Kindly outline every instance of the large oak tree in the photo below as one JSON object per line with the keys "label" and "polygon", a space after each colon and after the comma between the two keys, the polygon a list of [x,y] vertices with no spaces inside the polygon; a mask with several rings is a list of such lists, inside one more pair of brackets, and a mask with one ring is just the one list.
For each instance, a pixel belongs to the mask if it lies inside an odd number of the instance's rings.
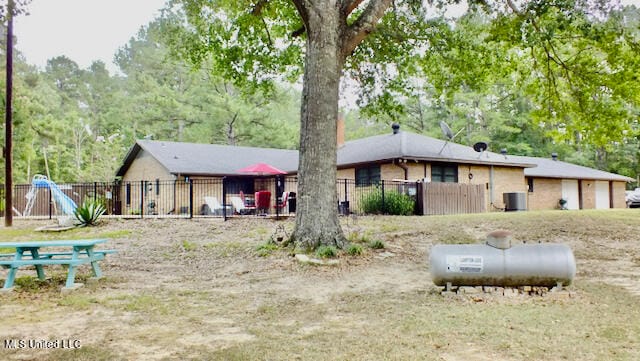
{"label": "large oak tree", "polygon": [[[264,80],[261,70],[291,72],[287,67],[299,60],[304,52],[304,66],[298,176],[298,192],[296,226],[292,237],[298,246],[314,249],[321,244],[343,247],[346,242],[338,220],[336,181],[336,138],[340,82],[347,60],[357,47],[375,28],[392,4],[392,0],[314,1],[307,0],[242,2],[228,1],[196,1],[181,1],[188,18],[195,30],[178,43],[186,45],[186,54],[199,63],[213,52],[221,71],[242,83],[247,78],[261,84]],[[299,41],[300,36],[305,39],[304,44]]]}

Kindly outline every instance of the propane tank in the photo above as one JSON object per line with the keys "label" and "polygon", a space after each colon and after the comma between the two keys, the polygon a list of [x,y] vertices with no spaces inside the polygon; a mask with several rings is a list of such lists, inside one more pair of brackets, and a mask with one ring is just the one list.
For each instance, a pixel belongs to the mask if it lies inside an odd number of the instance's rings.
{"label": "propane tank", "polygon": [[438,286],[492,286],[506,287],[535,286],[543,287],[566,286],[571,284],[576,272],[576,263],[571,249],[565,244],[527,244],[511,245],[511,234],[507,231],[496,231],[488,234],[486,244],[450,245],[433,245],[430,254],[430,271],[433,282]]}

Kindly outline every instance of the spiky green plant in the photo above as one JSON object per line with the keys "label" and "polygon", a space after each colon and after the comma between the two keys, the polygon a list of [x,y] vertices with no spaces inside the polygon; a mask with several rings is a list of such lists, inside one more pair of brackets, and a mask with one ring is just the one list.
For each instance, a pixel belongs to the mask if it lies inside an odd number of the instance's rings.
{"label": "spiky green plant", "polygon": [[321,246],[317,248],[316,252],[315,252],[317,257],[324,258],[335,258],[337,254],[337,249],[333,246]]}
{"label": "spiky green plant", "polygon": [[103,202],[86,199],[81,206],[77,207],[74,213],[75,218],[79,221],[79,226],[83,227],[88,226],[93,226],[97,224],[98,218],[106,212],[106,207],[101,203]]}
{"label": "spiky green plant", "polygon": [[346,252],[346,253],[352,256],[358,256],[362,254],[363,253],[363,249],[361,245],[355,244],[351,244],[347,247]]}

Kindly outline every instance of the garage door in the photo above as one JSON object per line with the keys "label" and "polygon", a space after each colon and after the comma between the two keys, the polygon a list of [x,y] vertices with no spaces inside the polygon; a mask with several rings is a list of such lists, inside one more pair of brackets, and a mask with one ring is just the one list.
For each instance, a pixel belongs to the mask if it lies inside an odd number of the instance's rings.
{"label": "garage door", "polygon": [[596,181],[595,184],[596,197],[595,198],[595,205],[596,209],[609,209],[610,207],[609,181]]}
{"label": "garage door", "polygon": [[566,208],[571,210],[575,210],[579,209],[579,201],[578,180],[562,180],[562,198],[567,201]]}

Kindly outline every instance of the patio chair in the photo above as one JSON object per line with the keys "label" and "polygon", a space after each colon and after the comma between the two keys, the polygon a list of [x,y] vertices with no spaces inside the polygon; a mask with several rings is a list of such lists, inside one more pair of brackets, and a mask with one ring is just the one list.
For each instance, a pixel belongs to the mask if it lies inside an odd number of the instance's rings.
{"label": "patio chair", "polygon": [[274,205],[274,209],[279,209],[281,214],[283,211],[286,207],[287,205],[287,201],[289,193],[290,192],[283,192],[282,197],[279,202],[277,198],[276,200],[276,204]]}
{"label": "patio chair", "polygon": [[233,196],[231,197],[230,198],[231,202],[234,208],[234,212],[241,215],[249,214],[255,212],[256,207],[254,206],[246,206],[244,202],[242,201],[241,197]]}
{"label": "patio chair", "polygon": [[259,191],[255,193],[256,210],[257,208],[258,212],[263,212],[260,214],[266,215],[266,213],[268,213],[270,206],[270,200],[271,192],[267,191]]}
{"label": "patio chair", "polygon": [[[213,215],[222,215],[224,207],[220,203],[217,198],[218,197],[204,197],[205,203],[209,208]],[[227,214],[230,214],[232,209],[231,206],[226,206],[227,210]]]}
{"label": "patio chair", "polygon": [[239,194],[242,201],[245,206],[255,209],[255,199],[247,199],[247,198],[242,190],[241,190]]}

